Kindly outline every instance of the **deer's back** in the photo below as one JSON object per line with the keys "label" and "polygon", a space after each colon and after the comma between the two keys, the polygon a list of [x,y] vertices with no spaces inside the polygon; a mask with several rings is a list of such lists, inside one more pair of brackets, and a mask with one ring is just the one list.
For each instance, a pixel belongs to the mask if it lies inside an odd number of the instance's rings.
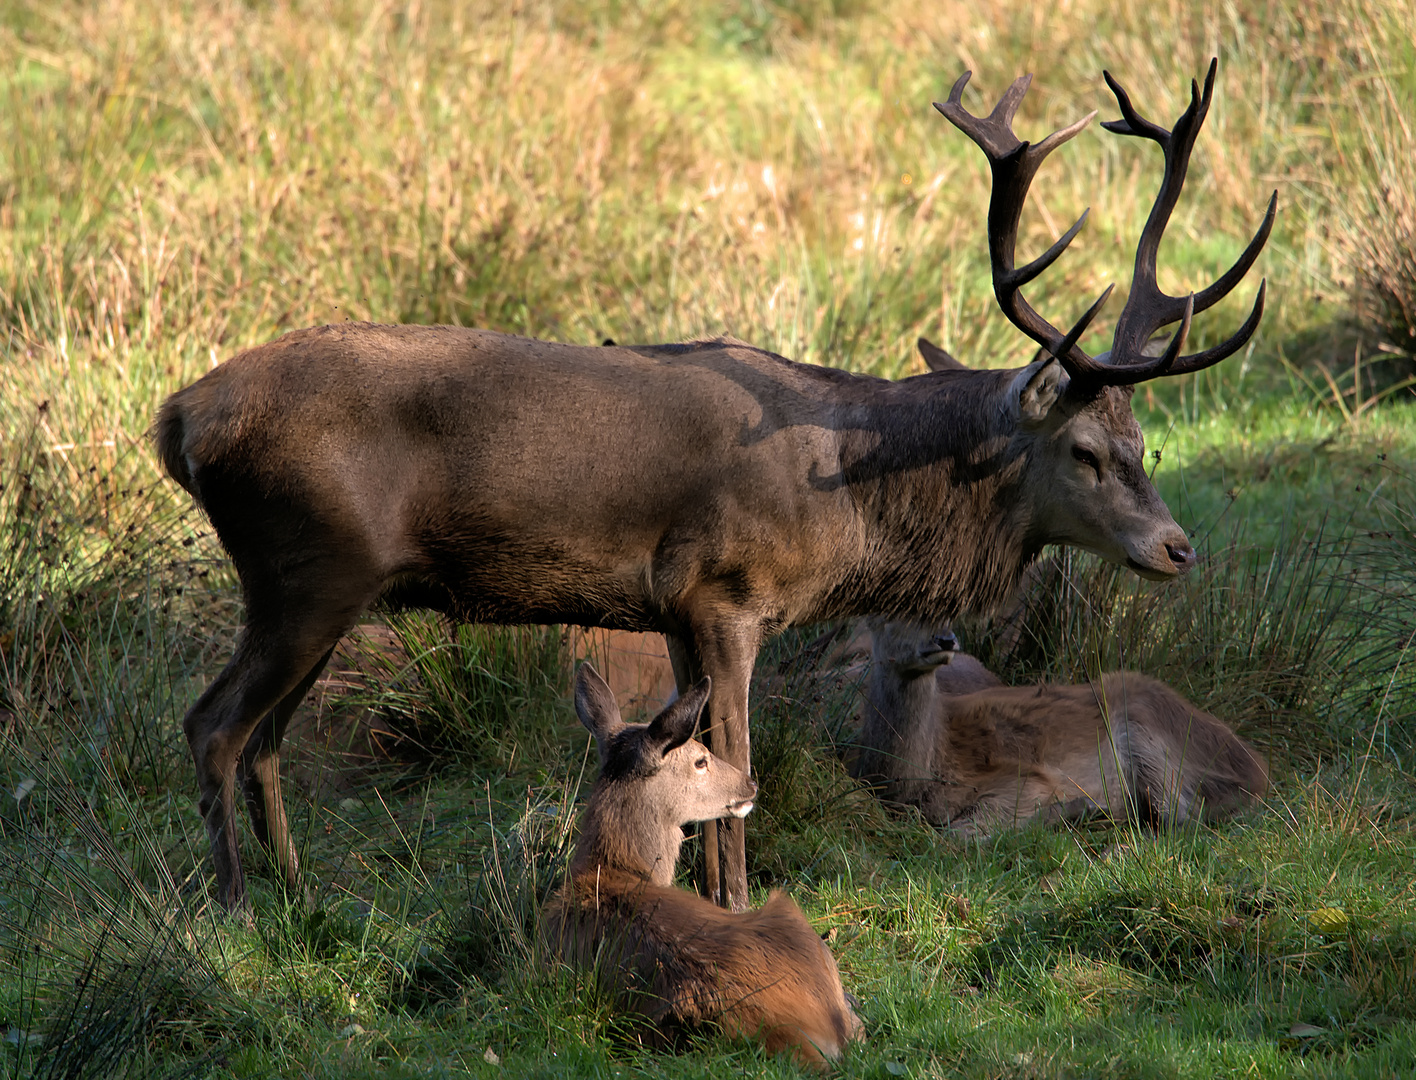
{"label": "deer's back", "polygon": [[1096,753],[1099,738],[1106,738],[1106,723],[1090,687],[1043,684],[1034,686],[1012,687],[996,686],[966,694],[942,696],[947,744],[960,768],[984,769],[1001,760],[1018,761],[1028,764],[1053,764],[1081,753]]}
{"label": "deer's back", "polygon": [[157,442],[170,471],[202,501],[241,569],[242,523],[257,505],[266,517],[300,520],[287,531],[336,534],[385,580],[401,582],[411,601],[452,608],[484,621],[561,621],[659,630],[662,605],[703,577],[730,581],[739,595],[765,594],[769,618],[793,618],[831,586],[820,576],[858,556],[862,538],[847,491],[807,480],[840,475],[839,411],[862,383],[857,378],[730,343],[635,349],[563,345],[456,327],[396,327],[350,324],[298,331],[235,357],[169,399],[158,418]]}
{"label": "deer's back", "polygon": [[1118,737],[1120,718],[1124,718],[1130,754],[1141,777],[1173,777],[1169,784],[1203,800],[1208,814],[1222,814],[1263,796],[1269,783],[1264,759],[1225,723],[1196,706],[1163,682],[1133,671],[1106,675],[1101,683]]}
{"label": "deer's back", "polygon": [[860,1023],[846,1002],[835,960],[790,897],[775,891],[761,908],[735,915],[683,890],[660,887],[611,871],[571,881],[543,912],[543,940],[549,954],[580,970],[591,972],[621,1006],[639,1014],[659,1028],[715,1022],[730,1034],[761,1038],[771,1051],[792,1048],[808,1063],[838,1057],[846,1042],[861,1035]]}

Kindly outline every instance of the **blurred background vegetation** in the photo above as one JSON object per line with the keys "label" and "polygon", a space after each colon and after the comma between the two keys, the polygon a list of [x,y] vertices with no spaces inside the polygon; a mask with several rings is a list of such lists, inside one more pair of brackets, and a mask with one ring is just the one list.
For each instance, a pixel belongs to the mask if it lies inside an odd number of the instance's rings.
{"label": "blurred background vegetation", "polygon": [[[295,327],[347,319],[455,322],[574,342],[676,340],[727,332],[796,359],[900,378],[924,370],[913,341],[925,334],[975,366],[1021,365],[1033,350],[994,308],[986,256],[987,167],[977,149],[929,107],[968,68],[967,106],[981,112],[1024,70],[1037,75],[1015,127],[1034,139],[1088,112],[1117,113],[1100,73],[1110,69],[1154,120],[1171,123],[1212,55],[1221,60],[1215,101],[1160,257],[1163,288],[1200,289],[1238,255],[1276,188],[1281,216],[1257,271],[1194,330],[1201,347],[1229,335],[1266,274],[1269,308],[1252,346],[1211,371],[1142,387],[1135,399],[1164,497],[1205,554],[1200,569],[1165,589],[1065,552],[1044,560],[1015,613],[963,627],[965,642],[1011,679],[1074,678],[1124,664],[1164,677],[1265,748],[1279,782],[1268,814],[1233,829],[1172,836],[1028,831],[990,846],[965,846],[881,811],[836,762],[854,699],[793,688],[802,637],[787,635],[768,655],[754,729],[763,796],[751,830],[756,883],[789,884],[831,939],[872,1031],[846,1070],[874,1075],[1402,1075],[1416,1066],[1416,904],[1411,879],[1416,690],[1409,653],[1416,628],[1416,11],[1408,2],[976,3],[953,0],[517,3],[12,0],[0,5],[0,716],[0,1065],[13,1076],[435,1074],[514,1067],[523,1074],[789,1069],[717,1042],[675,1060],[639,1055],[599,1002],[533,963],[534,914],[563,854],[587,745],[565,702],[566,670],[555,630],[457,628],[417,614],[389,618],[315,706],[286,791],[316,889],[313,913],[259,879],[253,928],[211,918],[181,714],[226,658],[242,612],[234,578],[199,512],[158,470],[144,435],[160,399],[235,352]],[[1024,213],[1021,252],[1039,252],[1090,206],[1086,230],[1029,296],[1056,323],[1068,322],[1109,282],[1125,291],[1136,239],[1160,177],[1158,153],[1092,126],[1048,160]],[[1333,903],[1351,916],[1342,934],[1316,933],[1304,913]]]}

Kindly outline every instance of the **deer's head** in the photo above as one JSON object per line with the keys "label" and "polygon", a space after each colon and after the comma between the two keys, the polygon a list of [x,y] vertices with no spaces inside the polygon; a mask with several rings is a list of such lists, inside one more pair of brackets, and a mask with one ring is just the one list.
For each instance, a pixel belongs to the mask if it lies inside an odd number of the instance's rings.
{"label": "deer's head", "polygon": [[600,777],[596,788],[613,788],[621,801],[643,820],[674,827],[727,817],[745,817],[752,809],[758,785],[745,773],[716,756],[692,736],[710,691],[711,680],[706,677],[646,724],[625,724],[610,689],[590,663],[581,664],[575,685],[575,705],[580,722],[594,735],[600,759]]}
{"label": "deer's head", "polygon": [[[1212,99],[1216,63],[1211,63],[1202,93],[1193,81],[1190,105],[1169,131],[1142,117],[1110,72],[1104,74],[1119,104],[1123,118],[1103,124],[1110,132],[1150,139],[1163,148],[1165,163],[1161,186],[1137,247],[1132,289],[1117,322],[1111,349],[1094,357],[1079,348],[1081,338],[1110,295],[1109,287],[1065,334],[1041,317],[1020,291],[1056,260],[1082,227],[1086,213],[1042,255],[1019,268],[1014,260],[1019,218],[1032,179],[1045,156],[1090,123],[1090,115],[1032,145],[1017,138],[1010,125],[1032,77],[1018,78],[986,118],[965,111],[961,96],[971,74],[966,72],[955,84],[947,102],[935,107],[981,147],[994,174],[987,229],[995,294],[1007,318],[1041,346],[1036,361],[1016,374],[1004,401],[1031,465],[1024,478],[1038,534],[1091,551],[1150,579],[1170,578],[1190,568],[1197,557],[1184,532],[1174,521],[1145,472],[1143,436],[1131,410],[1132,387],[1147,379],[1199,371],[1234,353],[1252,337],[1263,312],[1265,286],[1261,283],[1250,315],[1232,338],[1199,353],[1181,355],[1194,316],[1229,294],[1246,273],[1266,243],[1276,213],[1276,192],[1258,231],[1235,264],[1203,291],[1179,298],[1160,291],[1156,281],[1158,246],[1183,185],[1191,151]],[[948,369],[963,365],[924,340],[920,348],[931,368]],[[1151,335],[1175,322],[1180,325],[1167,344],[1154,348]]]}
{"label": "deer's head", "polygon": [[873,618],[866,621],[870,631],[872,664],[875,668],[888,667],[906,679],[929,674],[952,661],[959,648],[956,637],[948,627],[931,628],[911,622]]}

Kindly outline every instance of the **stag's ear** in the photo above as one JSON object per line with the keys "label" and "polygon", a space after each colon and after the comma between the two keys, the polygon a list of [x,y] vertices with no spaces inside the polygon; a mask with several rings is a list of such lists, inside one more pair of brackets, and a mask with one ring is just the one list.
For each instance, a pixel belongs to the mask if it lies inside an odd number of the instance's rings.
{"label": "stag's ear", "polygon": [[944,349],[921,337],[917,342],[918,349],[928,368],[932,371],[959,370],[969,370],[964,364]]}
{"label": "stag's ear", "polygon": [[1031,364],[1017,374],[1010,389],[1010,400],[1014,402],[1020,422],[1029,425],[1042,423],[1064,391],[1068,380],[1066,373],[1059,362],[1053,357],[1039,363]]}
{"label": "stag's ear", "polygon": [[669,705],[651,721],[648,733],[650,740],[661,746],[661,753],[666,754],[689,740],[694,734],[698,720],[711,689],[711,678],[705,676],[680,698]]}
{"label": "stag's ear", "polygon": [[600,750],[602,766],[609,738],[624,727],[619,710],[612,691],[590,662],[585,662],[580,667],[577,675],[574,694],[576,711],[581,722],[595,737]]}

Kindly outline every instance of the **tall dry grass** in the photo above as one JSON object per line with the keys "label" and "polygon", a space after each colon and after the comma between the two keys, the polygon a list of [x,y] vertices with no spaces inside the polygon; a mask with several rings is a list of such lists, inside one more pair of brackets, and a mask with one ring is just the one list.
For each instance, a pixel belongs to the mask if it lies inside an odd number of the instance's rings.
{"label": "tall dry grass", "polygon": [[[1114,111],[1099,74],[1111,67],[1154,116],[1172,118],[1211,53],[1222,57],[1218,97],[1187,197],[1167,245],[1163,284],[1196,283],[1239,250],[1271,187],[1280,187],[1284,214],[1269,264],[1280,325],[1327,269],[1317,242],[1332,212],[1313,194],[1339,149],[1326,126],[1348,105],[1348,84],[1376,66],[1383,9],[1350,3],[1317,15],[1301,4],[1187,5],[1063,6],[1049,13],[1025,4],[767,5],[736,31],[686,2],[653,9],[489,5],[153,5],[116,0],[99,4],[23,4],[11,10],[0,44],[6,67],[0,245],[0,316],[12,331],[6,413],[67,383],[58,438],[96,444],[137,438],[157,396],[235,349],[299,325],[348,318],[455,321],[572,340],[675,338],[727,329],[798,357],[890,372],[909,369],[911,337],[923,331],[986,363],[1018,355],[1019,341],[989,310],[980,222],[987,195],[983,159],[929,107],[963,68],[974,69],[974,108],[1023,70],[1038,71],[1018,128],[1036,134],[1091,110]],[[1025,248],[1049,243],[1087,204],[1095,207],[1085,238],[1039,291],[1061,320],[1127,268],[1131,243],[1157,180],[1154,155],[1093,129],[1063,151],[1041,179],[1025,222]]]}

